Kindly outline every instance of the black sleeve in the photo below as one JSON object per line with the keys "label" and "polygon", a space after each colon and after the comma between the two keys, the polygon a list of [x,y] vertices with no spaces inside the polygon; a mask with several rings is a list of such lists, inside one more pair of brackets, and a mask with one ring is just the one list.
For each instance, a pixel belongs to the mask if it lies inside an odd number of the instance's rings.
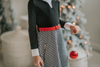
{"label": "black sleeve", "polygon": [[28,29],[29,36],[31,48],[32,49],[38,48],[38,41],[37,36],[36,23],[36,8],[32,1],[32,0],[28,2],[28,26],[29,24]]}
{"label": "black sleeve", "polygon": [[[68,22],[69,21],[64,21],[59,18],[59,22],[61,26],[61,27],[65,29],[64,26],[64,24]],[[60,2],[58,0],[58,17],[60,17]]]}

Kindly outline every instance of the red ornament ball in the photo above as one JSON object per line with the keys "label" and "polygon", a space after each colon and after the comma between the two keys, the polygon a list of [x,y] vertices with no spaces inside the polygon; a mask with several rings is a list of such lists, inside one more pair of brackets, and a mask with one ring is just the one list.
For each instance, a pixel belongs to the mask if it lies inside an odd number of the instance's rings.
{"label": "red ornament ball", "polygon": [[72,51],[70,52],[70,56],[72,59],[76,59],[78,57],[78,53],[76,51]]}

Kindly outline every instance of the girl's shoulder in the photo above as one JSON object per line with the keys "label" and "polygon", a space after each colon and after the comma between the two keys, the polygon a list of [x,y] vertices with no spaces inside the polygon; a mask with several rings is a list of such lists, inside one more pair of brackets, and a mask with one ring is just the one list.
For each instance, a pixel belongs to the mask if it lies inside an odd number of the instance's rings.
{"label": "girl's shoulder", "polygon": [[35,2],[37,0],[29,0],[28,3],[30,5],[33,7],[36,7]]}

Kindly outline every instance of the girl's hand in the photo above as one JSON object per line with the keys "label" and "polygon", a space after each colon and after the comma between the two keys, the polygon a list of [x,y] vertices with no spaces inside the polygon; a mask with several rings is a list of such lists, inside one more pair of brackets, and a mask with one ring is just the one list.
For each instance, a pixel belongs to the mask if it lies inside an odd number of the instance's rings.
{"label": "girl's hand", "polygon": [[35,66],[40,67],[41,67],[41,63],[44,67],[44,65],[43,61],[39,55],[38,56],[34,56],[34,62]]}
{"label": "girl's hand", "polygon": [[70,25],[70,27],[72,34],[75,34],[79,32],[80,31],[80,27],[76,25]]}

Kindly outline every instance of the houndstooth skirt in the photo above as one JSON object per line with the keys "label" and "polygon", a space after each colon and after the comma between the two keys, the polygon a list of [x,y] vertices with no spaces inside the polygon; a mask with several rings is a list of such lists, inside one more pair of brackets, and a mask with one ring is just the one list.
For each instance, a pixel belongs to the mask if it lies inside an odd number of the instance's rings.
{"label": "houndstooth skirt", "polygon": [[[40,56],[42,59],[44,63],[44,66],[41,65],[41,67],[69,67],[69,63],[67,54],[66,45],[65,45],[63,37],[61,27],[60,29],[51,31],[38,31],[38,37],[39,51]],[[36,67],[35,64],[34,67]]]}

